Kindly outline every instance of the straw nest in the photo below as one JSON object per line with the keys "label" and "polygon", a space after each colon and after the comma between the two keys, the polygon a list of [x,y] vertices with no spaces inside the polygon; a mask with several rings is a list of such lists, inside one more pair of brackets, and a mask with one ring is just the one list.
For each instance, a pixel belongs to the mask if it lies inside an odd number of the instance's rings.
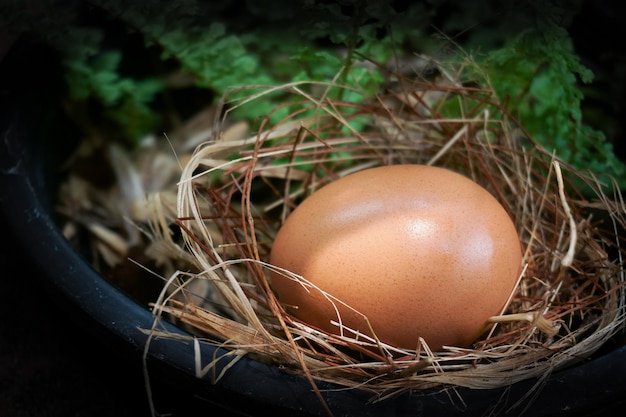
{"label": "straw nest", "polygon": [[[558,155],[535,144],[522,127],[503,107],[476,65],[468,60],[461,64],[446,66],[435,62],[437,80],[425,80],[415,73],[409,77],[396,72],[384,91],[371,97],[340,83],[297,83],[256,91],[229,109],[253,105],[271,93],[289,95],[289,112],[279,120],[269,113],[255,135],[233,138],[224,136],[229,113],[217,120],[213,136],[198,146],[183,165],[175,201],[160,198],[151,211],[152,249],[172,259],[184,259],[188,266],[167,277],[165,288],[153,306],[156,327],[145,331],[153,336],[168,337],[159,331],[158,320],[167,317],[193,332],[195,341],[227,347],[226,361],[246,356],[274,364],[284,371],[303,375],[311,381],[321,380],[372,392],[376,402],[408,390],[444,387],[496,388],[529,378],[541,377],[588,357],[622,329],[625,317],[624,268],[620,232],[625,225],[625,205],[618,192],[604,193],[609,188],[590,173],[578,171],[559,159]],[[375,166],[402,163],[426,164],[446,167],[470,177],[490,191],[513,217],[523,246],[523,271],[505,314],[491,318],[483,335],[469,348],[450,346],[433,353],[424,340],[416,351],[400,349],[375,340],[357,339],[318,331],[287,315],[271,291],[269,254],[274,236],[289,213],[308,195],[329,182],[353,172]],[[179,227],[181,242],[172,235],[172,223]],[[210,371],[217,359],[203,369],[203,375]]]}

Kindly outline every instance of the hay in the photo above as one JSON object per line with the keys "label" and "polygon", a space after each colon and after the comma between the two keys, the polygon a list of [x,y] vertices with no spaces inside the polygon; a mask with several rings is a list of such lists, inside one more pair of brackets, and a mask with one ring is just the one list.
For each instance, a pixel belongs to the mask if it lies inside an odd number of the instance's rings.
{"label": "hay", "polygon": [[[154,265],[143,266],[141,260],[132,261],[164,279],[161,293],[152,304],[155,326],[144,331],[152,337],[182,337],[161,332],[158,325],[161,319],[172,320],[191,332],[194,344],[208,343],[228,348],[227,358],[215,358],[207,365],[197,364],[198,377],[213,372],[216,363],[248,356],[307,378],[316,391],[316,380],[371,392],[373,401],[382,401],[409,390],[449,387],[497,388],[530,378],[540,378],[588,358],[625,327],[626,302],[622,236],[626,223],[626,206],[616,184],[604,184],[591,173],[573,169],[553,152],[535,144],[518,121],[506,112],[477,65],[468,58],[458,65],[437,65],[438,79],[425,81],[416,74],[391,73],[388,88],[375,96],[341,83],[301,82],[268,88],[245,87],[233,92],[237,97],[249,90],[247,97],[228,103],[232,96],[224,96],[225,114],[210,108],[169,136],[174,150],[151,137],[130,156],[119,148],[93,146],[91,154],[108,154],[117,180],[111,189],[96,189],[75,170],[60,190],[61,212],[67,216],[64,233],[80,247],[84,233],[90,235],[90,248],[96,269],[115,272],[139,247]],[[270,271],[284,274],[315,291],[321,291],[301,277],[267,263],[274,236],[291,211],[310,193],[330,182],[354,172],[376,166],[403,163],[428,164],[446,167],[469,176],[492,193],[513,217],[524,249],[522,273],[505,311],[487,321],[483,335],[469,348],[450,346],[434,353],[423,339],[416,350],[401,349],[355,333],[341,324],[341,317],[337,317],[337,335],[319,331],[287,314],[271,291]],[[230,113],[243,106],[254,106],[274,93],[285,97],[285,105],[262,117],[256,134],[250,135],[245,124],[231,122]],[[342,303],[327,293],[328,301]]]}
{"label": "hay", "polygon": [[[153,309],[157,320],[165,316],[185,326],[201,340],[230,348],[233,358],[247,355],[312,380],[329,381],[346,387],[372,391],[377,402],[408,390],[451,386],[484,389],[500,387],[530,378],[541,377],[589,357],[624,326],[625,314],[624,269],[621,231],[625,225],[625,206],[620,194],[605,195],[606,186],[591,173],[577,171],[527,136],[522,125],[505,112],[485,78],[478,87],[465,85],[466,66],[477,70],[469,58],[463,65],[447,68],[440,64],[440,79],[430,83],[397,75],[399,82],[381,95],[347,101],[340,97],[354,96],[359,91],[333,83],[295,83],[257,92],[233,107],[252,106],[268,94],[281,93],[290,96],[292,113],[272,125],[268,114],[256,135],[241,139],[224,139],[219,134],[197,147],[184,167],[179,181],[174,222],[181,228],[185,251],[191,256],[195,272],[172,275]],[[428,164],[446,167],[465,174],[492,192],[514,219],[524,249],[523,272],[506,311],[486,322],[485,333],[470,349],[450,346],[433,353],[423,339],[417,351],[388,346],[375,339],[353,338],[349,329],[342,329],[342,336],[321,332],[287,315],[272,292],[269,278],[271,269],[309,285],[304,278],[267,264],[273,238],[283,221],[302,199],[325,184],[356,171],[375,166],[402,163]],[[180,244],[167,238],[172,251],[180,251]],[[592,191],[592,196],[581,194],[581,185]],[[603,224],[596,216],[606,212]]]}

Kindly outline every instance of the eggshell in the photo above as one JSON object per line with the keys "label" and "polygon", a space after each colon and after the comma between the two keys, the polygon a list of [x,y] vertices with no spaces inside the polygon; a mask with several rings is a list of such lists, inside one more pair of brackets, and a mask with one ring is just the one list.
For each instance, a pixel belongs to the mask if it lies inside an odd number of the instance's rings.
{"label": "eggshell", "polygon": [[[309,325],[340,335],[340,329],[333,321],[370,336],[374,333],[382,342],[406,349],[417,349],[419,337],[423,337],[431,349],[438,350],[444,345],[469,346],[480,334],[488,317],[500,314],[517,282],[521,267],[521,246],[515,226],[502,205],[485,189],[469,178],[447,169],[422,165],[392,165],[363,170],[328,184],[305,199],[291,214],[277,233],[270,255],[271,263],[301,276],[332,297],[328,297],[313,288],[308,288],[279,273],[272,273],[272,285],[279,300],[291,314]],[[350,307],[331,300],[334,296]]]}

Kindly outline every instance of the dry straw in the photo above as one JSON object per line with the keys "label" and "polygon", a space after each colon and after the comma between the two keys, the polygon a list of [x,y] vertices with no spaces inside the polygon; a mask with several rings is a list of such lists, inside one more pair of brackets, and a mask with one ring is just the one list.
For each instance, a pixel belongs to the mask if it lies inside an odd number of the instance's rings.
{"label": "dry straw", "polygon": [[[463,64],[446,66],[433,62],[438,79],[425,81],[417,73],[408,78],[399,74],[382,94],[369,96],[339,83],[295,83],[257,91],[230,107],[253,106],[271,94],[284,94],[289,106],[268,115],[255,135],[242,139],[222,137],[224,119],[219,119],[217,134],[198,146],[184,166],[180,179],[175,206],[164,204],[155,221],[161,246],[181,253],[181,244],[172,239],[166,226],[171,219],[181,228],[184,252],[194,265],[192,273],[179,271],[172,275],[153,309],[157,323],[163,316],[175,320],[194,334],[194,343],[209,343],[227,347],[231,361],[248,356],[310,379],[329,381],[344,387],[371,391],[376,402],[408,390],[448,386],[486,389],[504,386],[525,379],[544,376],[588,357],[623,328],[625,316],[624,269],[621,231],[625,225],[625,205],[619,193],[604,194],[609,188],[590,173],[577,171],[550,152],[533,143],[520,123],[505,111],[479,69],[469,58]],[[375,166],[402,163],[426,164],[446,167],[467,175],[493,193],[514,219],[523,247],[523,272],[505,312],[488,320],[483,336],[470,348],[448,347],[433,353],[423,339],[415,351],[388,346],[375,339],[354,338],[349,329],[341,328],[342,336],[321,332],[287,315],[271,291],[270,272],[274,267],[267,263],[272,241],[281,224],[299,202],[320,187],[349,173]],[[198,365],[198,376],[212,371],[217,359],[206,366]],[[315,290],[303,277],[279,270]],[[166,337],[155,325],[150,334]],[[287,108],[292,112],[271,124]]]}

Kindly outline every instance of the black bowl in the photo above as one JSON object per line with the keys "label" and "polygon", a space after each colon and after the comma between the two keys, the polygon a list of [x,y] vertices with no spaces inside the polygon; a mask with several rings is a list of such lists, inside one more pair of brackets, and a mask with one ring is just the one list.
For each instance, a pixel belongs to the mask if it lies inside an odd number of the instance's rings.
{"label": "black bowl", "polygon": [[[56,168],[76,143],[76,132],[64,117],[58,101],[62,85],[54,54],[36,42],[21,38],[1,62],[0,75],[1,112],[0,119],[0,213],[9,228],[5,243],[16,246],[28,262],[29,268],[38,270],[42,286],[67,313],[68,319],[57,324],[64,327],[80,326],[114,355],[140,364],[147,337],[140,329],[150,329],[154,319],[146,307],[115,287],[98,274],[86,259],[74,249],[62,235],[56,222],[55,193],[59,178]],[[372,394],[356,389],[348,390],[326,383],[318,384],[326,403],[335,416],[425,416],[492,415],[567,416],[607,415],[626,406],[626,346],[614,342],[592,358],[538,380],[532,379],[499,389],[481,390],[468,389],[416,391],[376,404],[368,404]],[[284,373],[276,367],[246,358],[241,359],[215,384],[209,376],[202,378],[195,377],[195,353],[193,343],[155,338],[151,343],[147,358],[148,375],[155,381],[165,381],[187,395],[203,400],[205,411],[251,416],[257,415],[326,416],[326,412],[305,378]],[[202,344],[200,353],[205,363],[228,351]],[[169,332],[185,334],[183,330],[168,323],[162,323]],[[228,363],[225,358],[217,373]]]}

